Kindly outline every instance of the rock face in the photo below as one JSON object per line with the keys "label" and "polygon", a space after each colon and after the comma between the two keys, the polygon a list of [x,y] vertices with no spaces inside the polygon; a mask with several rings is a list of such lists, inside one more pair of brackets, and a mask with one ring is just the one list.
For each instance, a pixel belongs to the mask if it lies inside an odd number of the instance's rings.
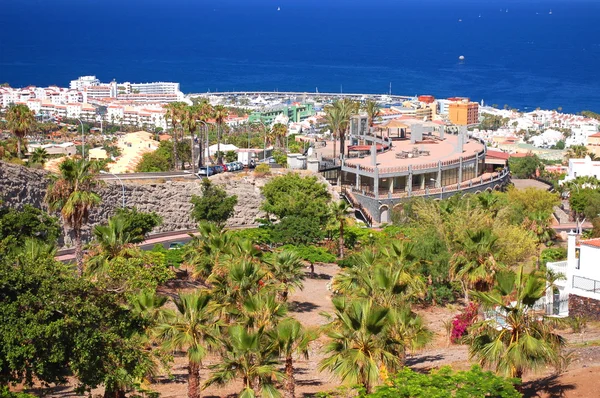
{"label": "rock face", "polygon": [[[168,181],[151,181],[137,180],[135,181],[124,181],[126,207],[135,207],[142,212],[155,212],[163,217],[163,223],[153,233],[196,228],[196,224],[190,217],[192,206],[190,202],[192,195],[200,195],[200,180]],[[38,208],[47,209],[44,200],[48,180],[48,172],[0,162],[0,197],[6,206],[20,208],[25,204],[30,204]],[[228,222],[229,226],[251,225],[256,219],[265,216],[259,209],[262,199],[260,189],[268,179],[255,177],[251,174],[241,173],[220,175],[212,178],[213,183],[220,185],[231,195],[238,195],[238,204],[235,209],[235,213]],[[98,192],[102,198],[102,204],[91,212],[89,222],[83,231],[84,239],[88,237],[93,226],[104,222],[114,213],[115,209],[122,206],[122,185],[117,181],[110,180],[104,183]],[[66,244],[70,244],[68,233],[64,240]]]}
{"label": "rock face", "polygon": [[[144,180],[124,180],[126,207],[134,207],[143,212],[155,212],[163,218],[163,224],[156,228],[153,233],[191,229],[195,228],[196,224],[190,217],[192,206],[190,202],[192,195],[200,195],[200,180],[194,179],[179,181],[168,181],[157,179],[152,181]],[[25,203],[47,210],[44,199],[49,178],[49,172],[6,163],[0,161],[0,197],[6,206],[21,208]],[[272,176],[258,177],[251,173],[225,173],[210,178],[212,182],[223,187],[229,195],[237,195],[238,199],[234,214],[228,221],[227,226],[242,226],[255,224],[255,220],[266,215],[259,209],[263,199],[260,189]],[[89,221],[82,231],[83,240],[88,240],[91,230],[95,225],[103,223],[122,205],[122,185],[116,180],[110,180],[103,183],[98,192],[102,199],[102,204],[91,212]],[[339,196],[319,174],[319,179],[327,185],[334,200],[338,200]],[[71,242],[69,230],[59,244],[69,246]],[[287,171],[274,172],[274,175],[282,174]]]}

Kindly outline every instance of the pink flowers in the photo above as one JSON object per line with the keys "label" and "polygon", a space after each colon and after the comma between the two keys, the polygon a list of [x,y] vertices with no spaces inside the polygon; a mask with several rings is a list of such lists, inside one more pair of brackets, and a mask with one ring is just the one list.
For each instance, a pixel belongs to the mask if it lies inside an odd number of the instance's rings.
{"label": "pink flowers", "polygon": [[472,325],[477,317],[478,309],[478,305],[472,301],[466,308],[453,319],[450,340],[454,344],[459,343],[462,337],[467,334],[468,327]]}

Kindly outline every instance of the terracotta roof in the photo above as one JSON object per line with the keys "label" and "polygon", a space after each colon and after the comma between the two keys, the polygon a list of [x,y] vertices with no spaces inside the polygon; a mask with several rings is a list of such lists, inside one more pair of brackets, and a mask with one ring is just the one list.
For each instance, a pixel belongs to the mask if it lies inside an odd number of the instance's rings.
{"label": "terracotta roof", "polygon": [[596,239],[592,239],[580,241],[580,244],[588,246],[596,247],[600,248],[600,238],[594,238]]}
{"label": "terracotta roof", "polygon": [[588,138],[592,138],[590,137],[596,138],[600,138],[600,133],[598,133],[588,136]]}
{"label": "terracotta roof", "polygon": [[511,155],[505,152],[490,150],[488,150],[487,153],[487,157],[489,157],[499,159],[508,160],[510,156]]}
{"label": "terracotta roof", "polygon": [[534,156],[533,155],[532,153],[513,153],[515,154],[510,154],[510,157],[517,158],[522,158],[530,156]]}

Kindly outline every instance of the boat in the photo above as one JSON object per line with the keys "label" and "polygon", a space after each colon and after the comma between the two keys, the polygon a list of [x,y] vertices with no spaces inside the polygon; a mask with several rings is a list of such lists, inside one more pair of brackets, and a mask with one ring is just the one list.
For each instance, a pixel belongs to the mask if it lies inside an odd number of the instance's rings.
{"label": "boat", "polygon": [[550,8],[549,15],[552,15],[552,11]]}
{"label": "boat", "polygon": [[458,22],[462,22],[462,19],[459,19]]}
{"label": "boat", "polygon": [[280,11],[282,9],[279,7],[278,6],[277,11]]}

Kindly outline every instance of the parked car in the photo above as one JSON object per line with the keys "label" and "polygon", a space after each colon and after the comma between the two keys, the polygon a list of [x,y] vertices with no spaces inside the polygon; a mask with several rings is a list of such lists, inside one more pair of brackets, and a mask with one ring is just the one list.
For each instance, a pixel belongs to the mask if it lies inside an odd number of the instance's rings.
{"label": "parked car", "polygon": [[216,165],[215,167],[214,165],[215,172],[218,173],[223,173],[224,171],[224,167],[223,169],[222,165]]}
{"label": "parked car", "polygon": [[221,167],[222,167],[224,172],[231,171],[229,170],[228,169],[227,164],[222,164]]}
{"label": "parked car", "polygon": [[185,244],[182,242],[173,242],[169,244],[169,246],[168,250],[171,250],[183,248]]}
{"label": "parked car", "polygon": [[228,166],[228,170],[233,171],[237,171],[239,170],[238,165],[234,162],[232,162],[227,165]]}
{"label": "parked car", "polygon": [[215,174],[215,172],[214,168],[210,166],[205,166],[207,167],[201,167],[197,173],[197,176],[200,177],[207,177],[211,176]]}

